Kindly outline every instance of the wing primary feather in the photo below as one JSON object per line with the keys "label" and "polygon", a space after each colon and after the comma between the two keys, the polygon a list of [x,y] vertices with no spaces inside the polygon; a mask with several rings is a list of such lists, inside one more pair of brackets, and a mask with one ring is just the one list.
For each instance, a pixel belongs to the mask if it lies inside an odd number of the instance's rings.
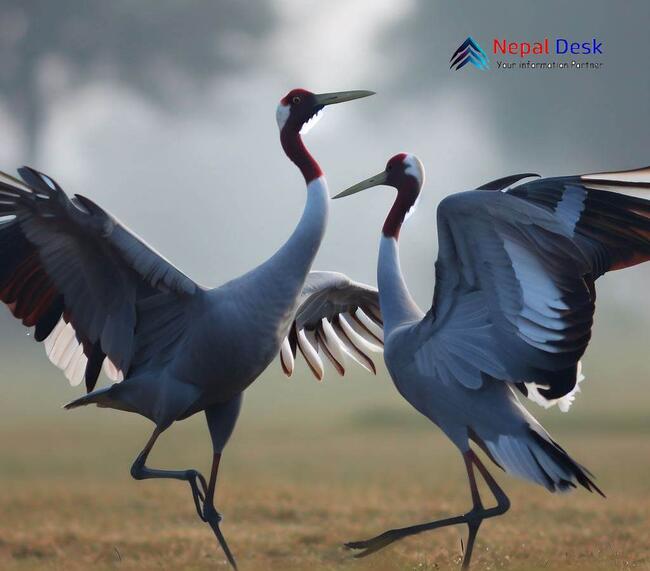
{"label": "wing primary feather", "polygon": [[383,345],[383,331],[373,320],[369,318],[366,314],[361,308],[357,308],[353,315],[359,325],[360,325],[372,335],[379,343]]}
{"label": "wing primary feather", "polygon": [[304,329],[298,330],[297,338],[298,346],[306,361],[315,377],[320,381],[323,379],[323,364],[321,359],[316,350],[307,339]]}
{"label": "wing primary feather", "polygon": [[60,320],[64,307],[63,297],[59,295],[50,306],[45,313],[40,316],[36,324],[34,336],[35,340],[39,342],[46,340],[50,335]]}
{"label": "wing primary feather", "polygon": [[91,392],[95,388],[99,374],[101,370],[105,355],[101,348],[101,344],[99,340],[89,349],[88,363],[87,361],[84,373],[84,377],[87,393]]}
{"label": "wing primary feather", "polygon": [[321,327],[323,332],[325,344],[332,355],[340,365],[343,370],[342,375],[345,371],[345,356],[347,352],[345,347],[337,335],[332,325],[326,317],[321,320]]}
{"label": "wing primary feather", "polygon": [[360,307],[365,313],[383,329],[383,319],[381,318],[381,314],[380,310],[378,306],[370,305],[364,305]]}
{"label": "wing primary feather", "polygon": [[340,317],[332,323],[333,326],[339,338],[345,347],[348,354],[362,367],[376,376],[376,368],[372,359],[360,349],[348,335],[341,325]]}
{"label": "wing primary feather", "polygon": [[345,372],[344,364],[338,360],[336,356],[333,353],[331,348],[328,344],[324,334],[321,328],[315,330],[316,339],[317,339],[319,343],[319,347],[322,348],[324,354],[339,374],[339,375],[344,376]]}
{"label": "wing primary feather", "polygon": [[44,347],[47,355],[50,356],[53,349],[55,343],[59,335],[65,327],[66,323],[62,316],[60,317],[55,326],[47,337],[44,341]]}
{"label": "wing primary feather", "polygon": [[363,336],[353,327],[351,323],[354,323],[365,332],[367,330],[360,325],[359,324],[357,318],[348,313],[339,315],[339,320],[344,331],[357,347],[373,352],[381,352],[382,350],[381,346],[371,342]]}
{"label": "wing primary feather", "polygon": [[294,367],[294,358],[289,341],[288,337],[285,337],[282,343],[280,355],[282,368],[284,372],[287,377],[291,377],[293,373]]}
{"label": "wing primary feather", "polygon": [[70,342],[75,336],[74,328],[67,322],[58,336],[52,348],[50,359],[56,366],[59,366],[59,362]]}
{"label": "wing primary feather", "polygon": [[80,383],[82,379],[78,372],[80,363],[84,356],[82,343],[77,343],[76,347],[65,369],[65,375],[71,386],[76,386]]}

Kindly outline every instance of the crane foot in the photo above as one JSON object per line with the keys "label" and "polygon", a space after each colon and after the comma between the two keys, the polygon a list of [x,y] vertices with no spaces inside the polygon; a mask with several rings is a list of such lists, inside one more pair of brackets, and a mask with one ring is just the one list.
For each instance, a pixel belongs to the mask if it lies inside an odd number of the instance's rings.
{"label": "crane foot", "polygon": [[204,505],[204,510],[202,519],[208,523],[212,529],[229,563],[235,571],[238,569],[236,561],[231,551],[223,534],[220,529],[219,525],[223,518],[222,514],[215,509],[213,505],[209,504]]}

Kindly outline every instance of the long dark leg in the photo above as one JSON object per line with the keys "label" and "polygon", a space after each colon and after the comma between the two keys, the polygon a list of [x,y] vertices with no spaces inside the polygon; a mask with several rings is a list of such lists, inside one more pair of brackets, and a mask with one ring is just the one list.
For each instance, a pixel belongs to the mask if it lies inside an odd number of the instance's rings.
{"label": "long dark leg", "polygon": [[145,447],[135,460],[131,468],[131,474],[133,478],[137,480],[152,479],[174,479],[189,482],[191,489],[197,513],[202,520],[206,521],[204,516],[202,507],[208,487],[205,479],[201,473],[195,470],[165,470],[148,468],[145,464],[149,454],[155,443],[160,435],[164,430],[157,427],[150,438]]}
{"label": "long dark leg", "polygon": [[216,404],[206,408],[205,413],[213,445],[214,454],[209,484],[206,491],[203,509],[204,520],[210,525],[231,566],[237,571],[236,561],[228,545],[219,525],[222,520],[222,516],[216,509],[214,505],[214,499],[219,466],[222,453],[232,433],[239,414],[243,395],[239,394],[231,400],[225,403]]}
{"label": "long dark leg", "polygon": [[149,468],[145,464],[151,450],[163,430],[156,428],[143,450],[132,465],[131,472],[132,477],[138,480],[161,478],[188,481],[191,487],[196,510],[200,519],[210,525],[229,562],[236,571],[238,566],[219,527],[222,517],[214,506],[214,496],[219,463],[221,454],[214,454],[209,485],[201,473],[195,470],[165,470]]}
{"label": "long dark leg", "polygon": [[[478,529],[484,519],[494,517],[504,513],[510,508],[510,502],[506,495],[489,473],[475,453],[470,450],[464,454],[464,458],[468,476],[473,505],[472,509],[466,514],[407,527],[387,531],[369,540],[347,543],[346,548],[364,550],[354,556],[358,558],[367,556],[401,539],[427,531],[458,524],[467,524],[469,531],[468,542],[464,557],[462,568],[468,570]],[[484,509],[476,482],[474,471],[474,466],[476,466],[497,501],[497,505],[492,508]]]}
{"label": "long dark leg", "polygon": [[[483,519],[479,517],[470,517],[475,512],[480,511],[484,511],[484,509],[476,481],[474,471],[473,460],[466,454],[463,455],[468,476],[473,506],[472,510],[467,514],[468,518],[468,537],[467,546],[464,551],[464,555],[462,569],[468,569],[477,533]],[[475,461],[479,459],[474,455]]]}
{"label": "long dark leg", "polygon": [[214,453],[211,474],[209,483],[205,497],[203,513],[205,520],[211,527],[229,562],[236,571],[237,569],[237,564],[224,536],[220,529],[219,524],[222,520],[222,515],[216,509],[214,505],[214,497],[219,464],[221,457],[221,453]]}

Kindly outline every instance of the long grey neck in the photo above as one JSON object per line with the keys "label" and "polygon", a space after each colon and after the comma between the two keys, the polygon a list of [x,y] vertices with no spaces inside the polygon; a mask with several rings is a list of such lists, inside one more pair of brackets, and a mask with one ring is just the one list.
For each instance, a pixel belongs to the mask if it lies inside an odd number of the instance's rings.
{"label": "long grey neck", "polygon": [[379,251],[377,275],[380,303],[386,337],[396,328],[407,323],[419,320],[423,317],[423,313],[411,297],[401,272],[397,239],[382,234]]}
{"label": "long grey neck", "polygon": [[292,234],[276,253],[252,272],[254,278],[249,282],[255,290],[247,293],[248,300],[263,309],[264,313],[272,322],[277,321],[281,328],[288,327],[292,319],[296,303],[323,238],[326,227],[329,205],[329,196],[325,178],[321,176],[307,183],[307,198],[303,213]]}
{"label": "long grey neck", "polygon": [[329,196],[325,177],[321,176],[307,183],[307,200],[301,217],[294,231],[285,243],[267,263],[271,264],[272,272],[285,281],[292,291],[296,291],[296,296],[300,293],[304,281],[310,270],[323,238],[327,222],[329,207]]}

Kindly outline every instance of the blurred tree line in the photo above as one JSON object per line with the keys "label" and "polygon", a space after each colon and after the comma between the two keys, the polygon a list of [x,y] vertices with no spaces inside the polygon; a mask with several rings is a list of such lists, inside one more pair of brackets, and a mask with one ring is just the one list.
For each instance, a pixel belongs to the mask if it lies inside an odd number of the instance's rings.
{"label": "blurred tree line", "polygon": [[66,93],[102,76],[121,82],[161,105],[173,105],[189,89],[198,89],[218,74],[251,62],[255,53],[254,47],[269,33],[276,21],[269,0],[0,0],[0,103],[5,105],[24,135],[25,160],[33,161],[37,155],[40,132],[45,124],[53,83],[59,93]]}

